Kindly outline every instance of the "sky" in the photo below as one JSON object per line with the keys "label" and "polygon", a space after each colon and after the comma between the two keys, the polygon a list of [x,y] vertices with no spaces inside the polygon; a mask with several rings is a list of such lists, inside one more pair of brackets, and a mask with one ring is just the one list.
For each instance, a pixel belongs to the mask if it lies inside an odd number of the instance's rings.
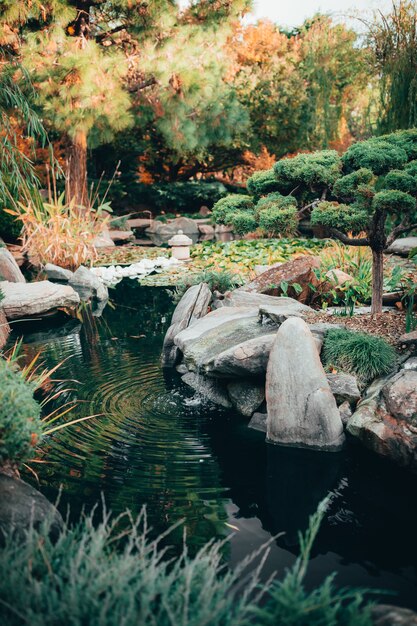
{"label": "sky", "polygon": [[254,0],[254,10],[253,15],[246,18],[246,21],[254,21],[261,18],[267,18],[277,23],[282,26],[289,27],[299,26],[306,18],[311,17],[317,12],[330,13],[344,21],[346,17],[356,14],[363,17],[371,15],[373,10],[380,9],[386,11],[391,5],[391,0]]}

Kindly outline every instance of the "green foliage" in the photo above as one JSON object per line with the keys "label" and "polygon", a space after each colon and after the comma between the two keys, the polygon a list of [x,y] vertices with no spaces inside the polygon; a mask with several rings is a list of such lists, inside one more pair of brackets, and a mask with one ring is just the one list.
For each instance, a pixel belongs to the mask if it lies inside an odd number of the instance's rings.
{"label": "green foliage", "polygon": [[297,207],[297,201],[295,197],[291,195],[285,196],[278,192],[274,192],[260,199],[256,205],[255,210],[259,218],[259,213],[265,209],[273,207],[280,208]]}
{"label": "green foliage", "polygon": [[413,160],[406,164],[406,165],[404,169],[408,174],[414,177],[417,177],[417,160]]}
{"label": "green foliage", "polygon": [[341,161],[339,156],[336,151],[326,150],[310,153],[312,154],[300,154],[293,158],[280,159],[274,166],[274,170],[278,183],[278,190],[285,192],[294,189],[294,193],[300,185],[310,190],[319,191],[335,183],[341,172]]}
{"label": "green foliage", "polygon": [[216,202],[213,208],[213,217],[215,221],[220,224],[229,224],[233,215],[238,211],[253,211],[254,208],[253,199],[249,196],[237,194],[232,194],[223,198]]}
{"label": "green foliage", "polygon": [[18,369],[4,359],[0,359],[0,377],[1,381],[0,390],[0,465],[7,463],[19,464],[33,457],[34,447],[41,435],[40,406],[33,397],[34,386],[26,381]]}
{"label": "green foliage", "polygon": [[248,573],[248,567],[259,554],[253,555],[232,569],[224,566],[224,543],[208,542],[192,558],[185,547],[176,559],[164,546],[166,539],[162,536],[154,540],[150,537],[144,511],[134,521],[129,514],[113,519],[106,512],[98,524],[92,513],[72,528],[67,523],[55,542],[50,539],[48,524],[39,530],[32,529],[21,542],[6,536],[5,546],[0,552],[0,571],[8,573],[0,578],[0,595],[2,626],[53,626],[57,624],[113,626],[171,626],[176,623],[185,626],[248,626],[252,624],[263,626],[282,624],[288,626],[371,626],[370,606],[363,590],[336,590],[333,576],[329,576],[317,589],[306,589],[305,582],[311,550],[325,511],[323,503],[317,513],[311,517],[309,530],[300,539],[300,555],[281,581],[269,581],[268,586],[260,584],[258,567]]}
{"label": "green foliage", "polygon": [[391,170],[385,177],[382,184],[382,189],[393,190],[399,190],[411,194],[417,194],[417,179],[411,175],[404,171],[398,170]]}
{"label": "green foliage", "polygon": [[187,181],[185,182],[166,183],[152,184],[150,191],[151,200],[157,208],[172,210],[179,212],[197,211],[203,204],[210,208],[223,197],[227,194],[227,189],[223,184],[216,181]]}
{"label": "green foliage", "polygon": [[314,225],[319,225],[340,230],[343,232],[352,232],[356,233],[366,229],[368,224],[369,217],[366,211],[352,205],[341,204],[333,202],[321,202],[313,210],[311,216],[311,223]]}
{"label": "green foliage", "polygon": [[175,291],[173,294],[173,300],[177,303],[191,286],[206,282],[212,292],[215,291],[222,293],[232,290],[242,285],[244,281],[238,274],[225,270],[211,270],[207,269],[197,273],[191,273],[182,278],[176,285]]}
{"label": "green foliage", "polygon": [[403,213],[401,212],[410,213],[416,209],[416,199],[409,195],[409,194],[402,191],[390,190],[385,191],[381,191],[376,194],[373,199],[373,205],[374,209],[394,214]]}
{"label": "green foliage", "polygon": [[370,184],[374,177],[371,170],[364,168],[360,168],[360,169],[344,176],[336,180],[332,191],[333,195],[345,202],[354,200],[359,186]]}
{"label": "green foliage", "polygon": [[259,225],[262,230],[270,236],[283,235],[288,236],[295,233],[298,224],[297,209],[293,206],[286,208],[280,208],[277,206],[269,206],[261,211],[259,217]]}
{"label": "green foliage", "polygon": [[3,209],[0,209],[0,236],[6,241],[15,241],[19,236],[21,232],[22,228],[21,222],[13,216],[8,213]]}
{"label": "green foliage", "polygon": [[336,368],[348,373],[355,374],[363,383],[368,382],[391,371],[396,361],[395,349],[382,338],[364,333],[341,329],[332,329],[326,333],[323,346],[322,357],[324,365],[328,368]]}
{"label": "green foliage", "polygon": [[405,150],[385,140],[372,138],[366,141],[356,143],[349,147],[342,157],[344,169],[349,172],[363,168],[370,170],[377,175],[385,174],[392,169],[400,169],[404,166],[408,159],[407,154]]}
{"label": "green foliage", "polygon": [[247,181],[246,186],[249,193],[256,197],[264,196],[265,195],[278,190],[278,183],[274,173],[274,169],[269,169],[271,170],[259,171],[254,173]]}
{"label": "green foliage", "polygon": [[258,224],[253,211],[244,210],[240,210],[230,214],[230,223],[233,227],[235,233],[239,235],[244,235],[251,232],[256,231]]}
{"label": "green foliage", "polygon": [[386,141],[400,148],[406,152],[408,160],[412,160],[417,158],[417,128],[408,128],[410,129],[390,133],[390,134],[380,136],[379,139]]}

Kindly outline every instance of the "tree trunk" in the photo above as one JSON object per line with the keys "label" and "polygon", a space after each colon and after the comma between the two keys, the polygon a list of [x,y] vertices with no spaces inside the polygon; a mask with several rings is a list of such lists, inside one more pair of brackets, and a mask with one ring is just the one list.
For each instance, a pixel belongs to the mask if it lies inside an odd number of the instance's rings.
{"label": "tree trunk", "polygon": [[383,275],[384,259],[382,250],[372,250],[373,261],[372,272],[372,298],[371,315],[382,313],[383,291]]}
{"label": "tree trunk", "polygon": [[81,130],[77,130],[75,136],[70,142],[67,164],[67,170],[66,193],[68,202],[74,200],[75,204],[86,208],[88,203],[87,184],[87,136],[85,132]]}

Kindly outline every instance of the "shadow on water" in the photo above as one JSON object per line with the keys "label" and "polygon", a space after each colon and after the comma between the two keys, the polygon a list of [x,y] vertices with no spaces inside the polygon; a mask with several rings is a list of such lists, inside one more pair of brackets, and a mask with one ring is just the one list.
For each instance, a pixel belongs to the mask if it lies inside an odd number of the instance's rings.
{"label": "shadow on water", "polygon": [[[196,399],[175,373],[161,371],[159,358],[163,335],[174,307],[165,289],[140,288],[130,281],[119,285],[112,293],[112,303],[99,318],[84,310],[84,324],[71,320],[52,329],[50,323],[36,328],[15,327],[13,340],[24,331],[24,353],[28,359],[41,350],[49,366],[66,359],[58,372],[63,379],[79,380],[79,384],[58,383],[68,389],[60,401],[76,399],[80,402],[71,417],[101,414],[85,423],[59,432],[43,446],[43,464],[36,465],[42,491],[53,501],[62,487],[61,508],[64,512],[69,504],[72,518],[77,519],[82,509],[94,507],[103,493],[108,507],[116,513],[128,508],[135,514],[145,503],[154,532],[160,532],[182,518],[193,550],[211,538],[231,535],[228,557],[233,564],[281,531],[285,532],[273,542],[264,575],[277,571],[281,575],[297,556],[297,532],[306,528],[308,519],[322,499],[331,492],[334,497],[314,547],[308,583],[313,585],[335,570],[339,585],[362,585],[380,589],[393,589],[398,595],[391,601],[416,608],[417,556],[416,510],[417,479],[365,451],[350,445],[341,453],[320,453],[265,444],[263,433],[249,430],[244,418]],[[170,538],[179,544],[182,540],[181,528]],[[24,477],[35,484],[33,476]]]}

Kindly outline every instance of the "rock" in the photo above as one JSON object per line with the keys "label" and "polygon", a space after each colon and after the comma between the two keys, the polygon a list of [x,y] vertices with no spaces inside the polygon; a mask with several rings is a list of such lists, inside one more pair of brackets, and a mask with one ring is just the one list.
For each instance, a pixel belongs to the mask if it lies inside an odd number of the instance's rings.
{"label": "rock", "polygon": [[134,241],[135,237],[133,231],[129,230],[121,231],[123,230],[109,230],[109,235],[112,240],[116,245],[118,244],[122,244]]}
{"label": "rock", "polygon": [[[310,285],[317,286],[319,282],[313,270],[320,268],[320,258],[312,256],[303,256],[296,259],[289,261],[271,269],[256,277],[254,280],[240,288],[238,290],[252,293],[255,292],[270,295],[279,295],[282,291],[280,285],[283,281],[289,285],[288,291],[289,295],[295,298],[300,302],[304,303],[309,302],[313,293]],[[301,291],[298,293],[290,286],[295,283],[301,286]]]}
{"label": "rock", "polygon": [[403,370],[394,376],[384,387],[382,392],[388,412],[395,418],[402,419],[411,424],[417,426],[417,371],[409,370]]}
{"label": "rock", "polygon": [[411,250],[417,247],[417,237],[406,237],[404,238],[395,240],[389,247],[386,252],[390,254],[396,254],[402,256],[408,256]]}
{"label": "rock", "polygon": [[307,447],[331,451],[339,450],[344,443],[343,427],[339,412],[321,363],[313,336],[305,322],[301,318],[293,317],[285,321],[278,330],[269,358],[266,377],[267,423],[267,437],[270,441],[292,446]]}
{"label": "rock", "polygon": [[0,281],[6,281],[14,283],[25,283],[26,281],[16,261],[13,256],[10,252],[6,247],[0,247]]}
{"label": "rock", "polygon": [[245,292],[238,289],[222,294],[218,294],[216,299],[213,304],[213,308],[228,307],[239,307],[282,306],[289,307],[287,306],[301,307],[305,306],[293,298],[278,296],[273,296],[262,294]]}
{"label": "rock", "polygon": [[5,345],[7,341],[8,337],[10,333],[10,327],[7,321],[7,319],[4,311],[0,303],[0,349],[2,349]]}
{"label": "rock", "polygon": [[14,320],[44,314],[58,308],[72,308],[76,306],[81,302],[79,296],[70,285],[61,285],[47,281],[42,281],[33,283],[20,283],[0,282],[0,289],[3,293],[5,297],[2,302],[2,306],[8,320]]}
{"label": "rock", "polygon": [[238,378],[244,376],[250,376],[261,377],[265,375],[270,351],[274,341],[276,332],[267,334],[245,341],[219,353],[214,357],[205,363],[204,368],[207,375],[215,377],[221,377]]}
{"label": "rock", "polygon": [[404,334],[399,337],[398,342],[401,346],[401,344],[408,345],[413,345],[417,344],[417,330]]}
{"label": "rock", "polygon": [[299,317],[303,318],[307,314],[314,315],[315,311],[311,308],[296,301],[288,305],[279,306],[263,305],[259,306],[259,312],[261,319],[267,318],[279,326],[281,324],[290,317]]}
{"label": "rock", "polygon": [[338,286],[342,286],[347,282],[352,282],[355,280],[352,276],[340,269],[334,269],[328,271],[325,275],[329,280],[332,283]]}
{"label": "rock", "polygon": [[222,406],[225,408],[231,408],[232,404],[224,387],[216,381],[207,379],[204,377],[193,372],[189,372],[180,378],[183,382],[191,387],[202,396],[215,404]]}
{"label": "rock", "polygon": [[238,412],[247,417],[250,417],[261,405],[265,398],[265,392],[264,385],[255,385],[251,380],[241,380],[229,383],[227,386],[227,390],[232,403]]}
{"label": "rock", "polygon": [[343,425],[346,426],[348,422],[348,421],[352,415],[352,410],[348,401],[344,401],[339,407],[339,412]]}
{"label": "rock", "polygon": [[32,526],[36,529],[46,522],[50,523],[51,538],[56,540],[60,531],[63,527],[63,521],[61,516],[55,507],[38,491],[23,481],[0,474],[0,535],[5,534],[12,534],[21,538]]}
{"label": "rock", "polygon": [[95,248],[99,248],[114,247],[115,245],[114,241],[111,238],[109,234],[109,230],[108,229],[104,229],[93,241],[93,245]]}
{"label": "rock", "polygon": [[132,219],[128,219],[126,223],[127,223],[128,228],[131,230],[143,230],[149,227],[150,227],[152,220],[149,218],[134,218]]}
{"label": "rock", "polygon": [[173,367],[179,359],[181,351],[175,344],[174,340],[176,336],[194,322],[207,314],[208,308],[212,295],[207,283],[200,283],[189,288],[183,296],[177,306],[172,317],[171,324],[165,336],[162,351],[162,365],[165,367]]}
{"label": "rock", "polygon": [[366,391],[364,398],[360,401],[355,411],[347,423],[347,430],[352,436],[357,438],[364,446],[376,453],[387,458],[399,465],[417,473],[417,428],[403,419],[396,418],[389,413],[385,404],[383,391],[386,385],[390,385],[398,376],[394,374],[374,381]]}
{"label": "rock", "polygon": [[173,220],[167,223],[164,223],[158,220],[154,220],[151,224],[149,228],[146,229],[146,232],[152,234],[157,234],[161,236],[170,237],[178,233],[181,229],[185,235],[198,235],[199,232],[197,224],[191,218],[181,217]]}
{"label": "rock", "polygon": [[210,216],[212,212],[211,211],[208,207],[203,205],[204,206],[201,206],[199,210],[199,214],[203,217],[205,217]]}
{"label": "rock", "polygon": [[198,229],[201,234],[206,235],[214,236],[214,228],[212,225],[208,224],[198,224]]}
{"label": "rock", "polygon": [[374,626],[417,626],[417,613],[409,609],[390,605],[376,605],[371,608],[371,615]]}
{"label": "rock", "polygon": [[215,226],[215,233],[218,234],[232,233],[233,231],[233,226],[229,225],[217,224]]}
{"label": "rock", "polygon": [[401,291],[397,291],[393,292],[383,293],[383,304],[387,306],[392,306],[401,301],[403,294]]}
{"label": "rock", "polygon": [[178,373],[182,375],[188,373],[188,369],[185,364],[181,363],[180,364],[175,367],[177,368],[175,368]]}
{"label": "rock", "polygon": [[64,282],[68,282],[73,276],[73,272],[69,270],[53,264],[51,263],[47,263],[44,268],[45,273],[46,272],[48,280],[55,281]]}
{"label": "rock", "polygon": [[355,376],[343,373],[338,373],[334,374],[327,374],[327,379],[330,385],[330,389],[334,396],[338,405],[346,401],[351,405],[356,405],[360,399],[361,395],[358,387],[357,380]]}
{"label": "rock", "polygon": [[409,357],[403,364],[403,369],[408,370],[417,370],[417,357]]}
{"label": "rock", "polygon": [[92,297],[100,301],[107,300],[108,298],[108,289],[98,277],[86,267],[80,266],[73,274],[68,284],[75,289],[83,300],[87,300]]}
{"label": "rock", "polygon": [[248,427],[258,431],[265,432],[266,434],[267,426],[266,428],[267,414],[265,413],[254,413],[248,425]]}

